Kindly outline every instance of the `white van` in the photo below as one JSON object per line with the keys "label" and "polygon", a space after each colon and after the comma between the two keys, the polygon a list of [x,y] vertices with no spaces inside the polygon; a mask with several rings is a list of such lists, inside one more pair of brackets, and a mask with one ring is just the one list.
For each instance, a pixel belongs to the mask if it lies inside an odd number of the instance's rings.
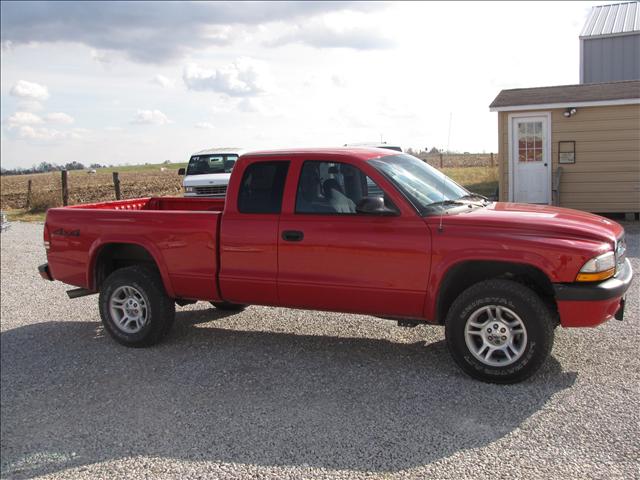
{"label": "white van", "polygon": [[191,156],[187,167],[179,169],[179,175],[185,175],[183,182],[184,196],[224,197],[226,193],[231,171],[243,150],[238,148],[213,148],[195,153]]}
{"label": "white van", "polygon": [[374,142],[364,142],[362,143],[356,143],[344,144],[344,147],[366,147],[379,148],[397,151],[399,152],[403,152],[403,150],[400,146],[391,144],[387,144],[387,142],[380,142],[382,143]]}

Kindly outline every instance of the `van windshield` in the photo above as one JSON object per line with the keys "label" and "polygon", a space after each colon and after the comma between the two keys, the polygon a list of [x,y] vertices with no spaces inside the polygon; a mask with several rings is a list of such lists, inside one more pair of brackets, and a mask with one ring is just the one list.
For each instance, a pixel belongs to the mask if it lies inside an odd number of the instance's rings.
{"label": "van windshield", "polygon": [[195,155],[191,157],[187,169],[186,175],[212,174],[219,173],[230,173],[232,170],[238,158],[238,155],[232,154],[228,155],[216,154],[211,154],[207,155]]}

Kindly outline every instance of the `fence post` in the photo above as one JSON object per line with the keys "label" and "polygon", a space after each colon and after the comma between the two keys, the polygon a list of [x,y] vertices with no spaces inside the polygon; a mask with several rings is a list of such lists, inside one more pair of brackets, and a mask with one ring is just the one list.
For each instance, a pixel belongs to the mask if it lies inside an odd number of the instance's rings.
{"label": "fence post", "polygon": [[118,172],[112,172],[113,181],[114,185],[115,193],[116,200],[120,200],[121,198],[120,181]]}
{"label": "fence post", "polygon": [[495,166],[494,161],[494,156],[493,151],[490,155],[491,161],[491,167],[494,167]]}
{"label": "fence post", "polygon": [[30,178],[28,181],[27,193],[26,206],[26,210],[29,210],[31,206],[32,185],[32,181]]}
{"label": "fence post", "polygon": [[443,155],[441,152],[439,158],[439,164],[441,170],[443,167]]}
{"label": "fence post", "polygon": [[68,189],[68,174],[67,170],[62,170],[61,172],[62,188],[62,198],[63,206],[67,206],[68,204],[68,198],[69,194]]}

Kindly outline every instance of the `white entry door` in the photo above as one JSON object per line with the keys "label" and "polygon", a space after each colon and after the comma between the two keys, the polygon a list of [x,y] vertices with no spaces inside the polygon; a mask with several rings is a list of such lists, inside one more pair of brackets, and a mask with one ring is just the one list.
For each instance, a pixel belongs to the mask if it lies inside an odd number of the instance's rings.
{"label": "white entry door", "polygon": [[512,176],[511,197],[513,201],[526,203],[549,204],[551,199],[551,157],[549,137],[549,120],[546,114],[542,116],[512,117],[511,134],[511,158]]}

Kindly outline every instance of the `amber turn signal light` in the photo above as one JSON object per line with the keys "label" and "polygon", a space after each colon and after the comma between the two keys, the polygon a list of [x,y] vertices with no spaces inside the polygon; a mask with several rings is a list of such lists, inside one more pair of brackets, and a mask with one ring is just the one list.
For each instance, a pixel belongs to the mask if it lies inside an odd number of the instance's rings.
{"label": "amber turn signal light", "polygon": [[589,273],[579,273],[576,278],[576,281],[586,282],[590,282],[601,281],[612,277],[615,273],[615,267],[601,272]]}

